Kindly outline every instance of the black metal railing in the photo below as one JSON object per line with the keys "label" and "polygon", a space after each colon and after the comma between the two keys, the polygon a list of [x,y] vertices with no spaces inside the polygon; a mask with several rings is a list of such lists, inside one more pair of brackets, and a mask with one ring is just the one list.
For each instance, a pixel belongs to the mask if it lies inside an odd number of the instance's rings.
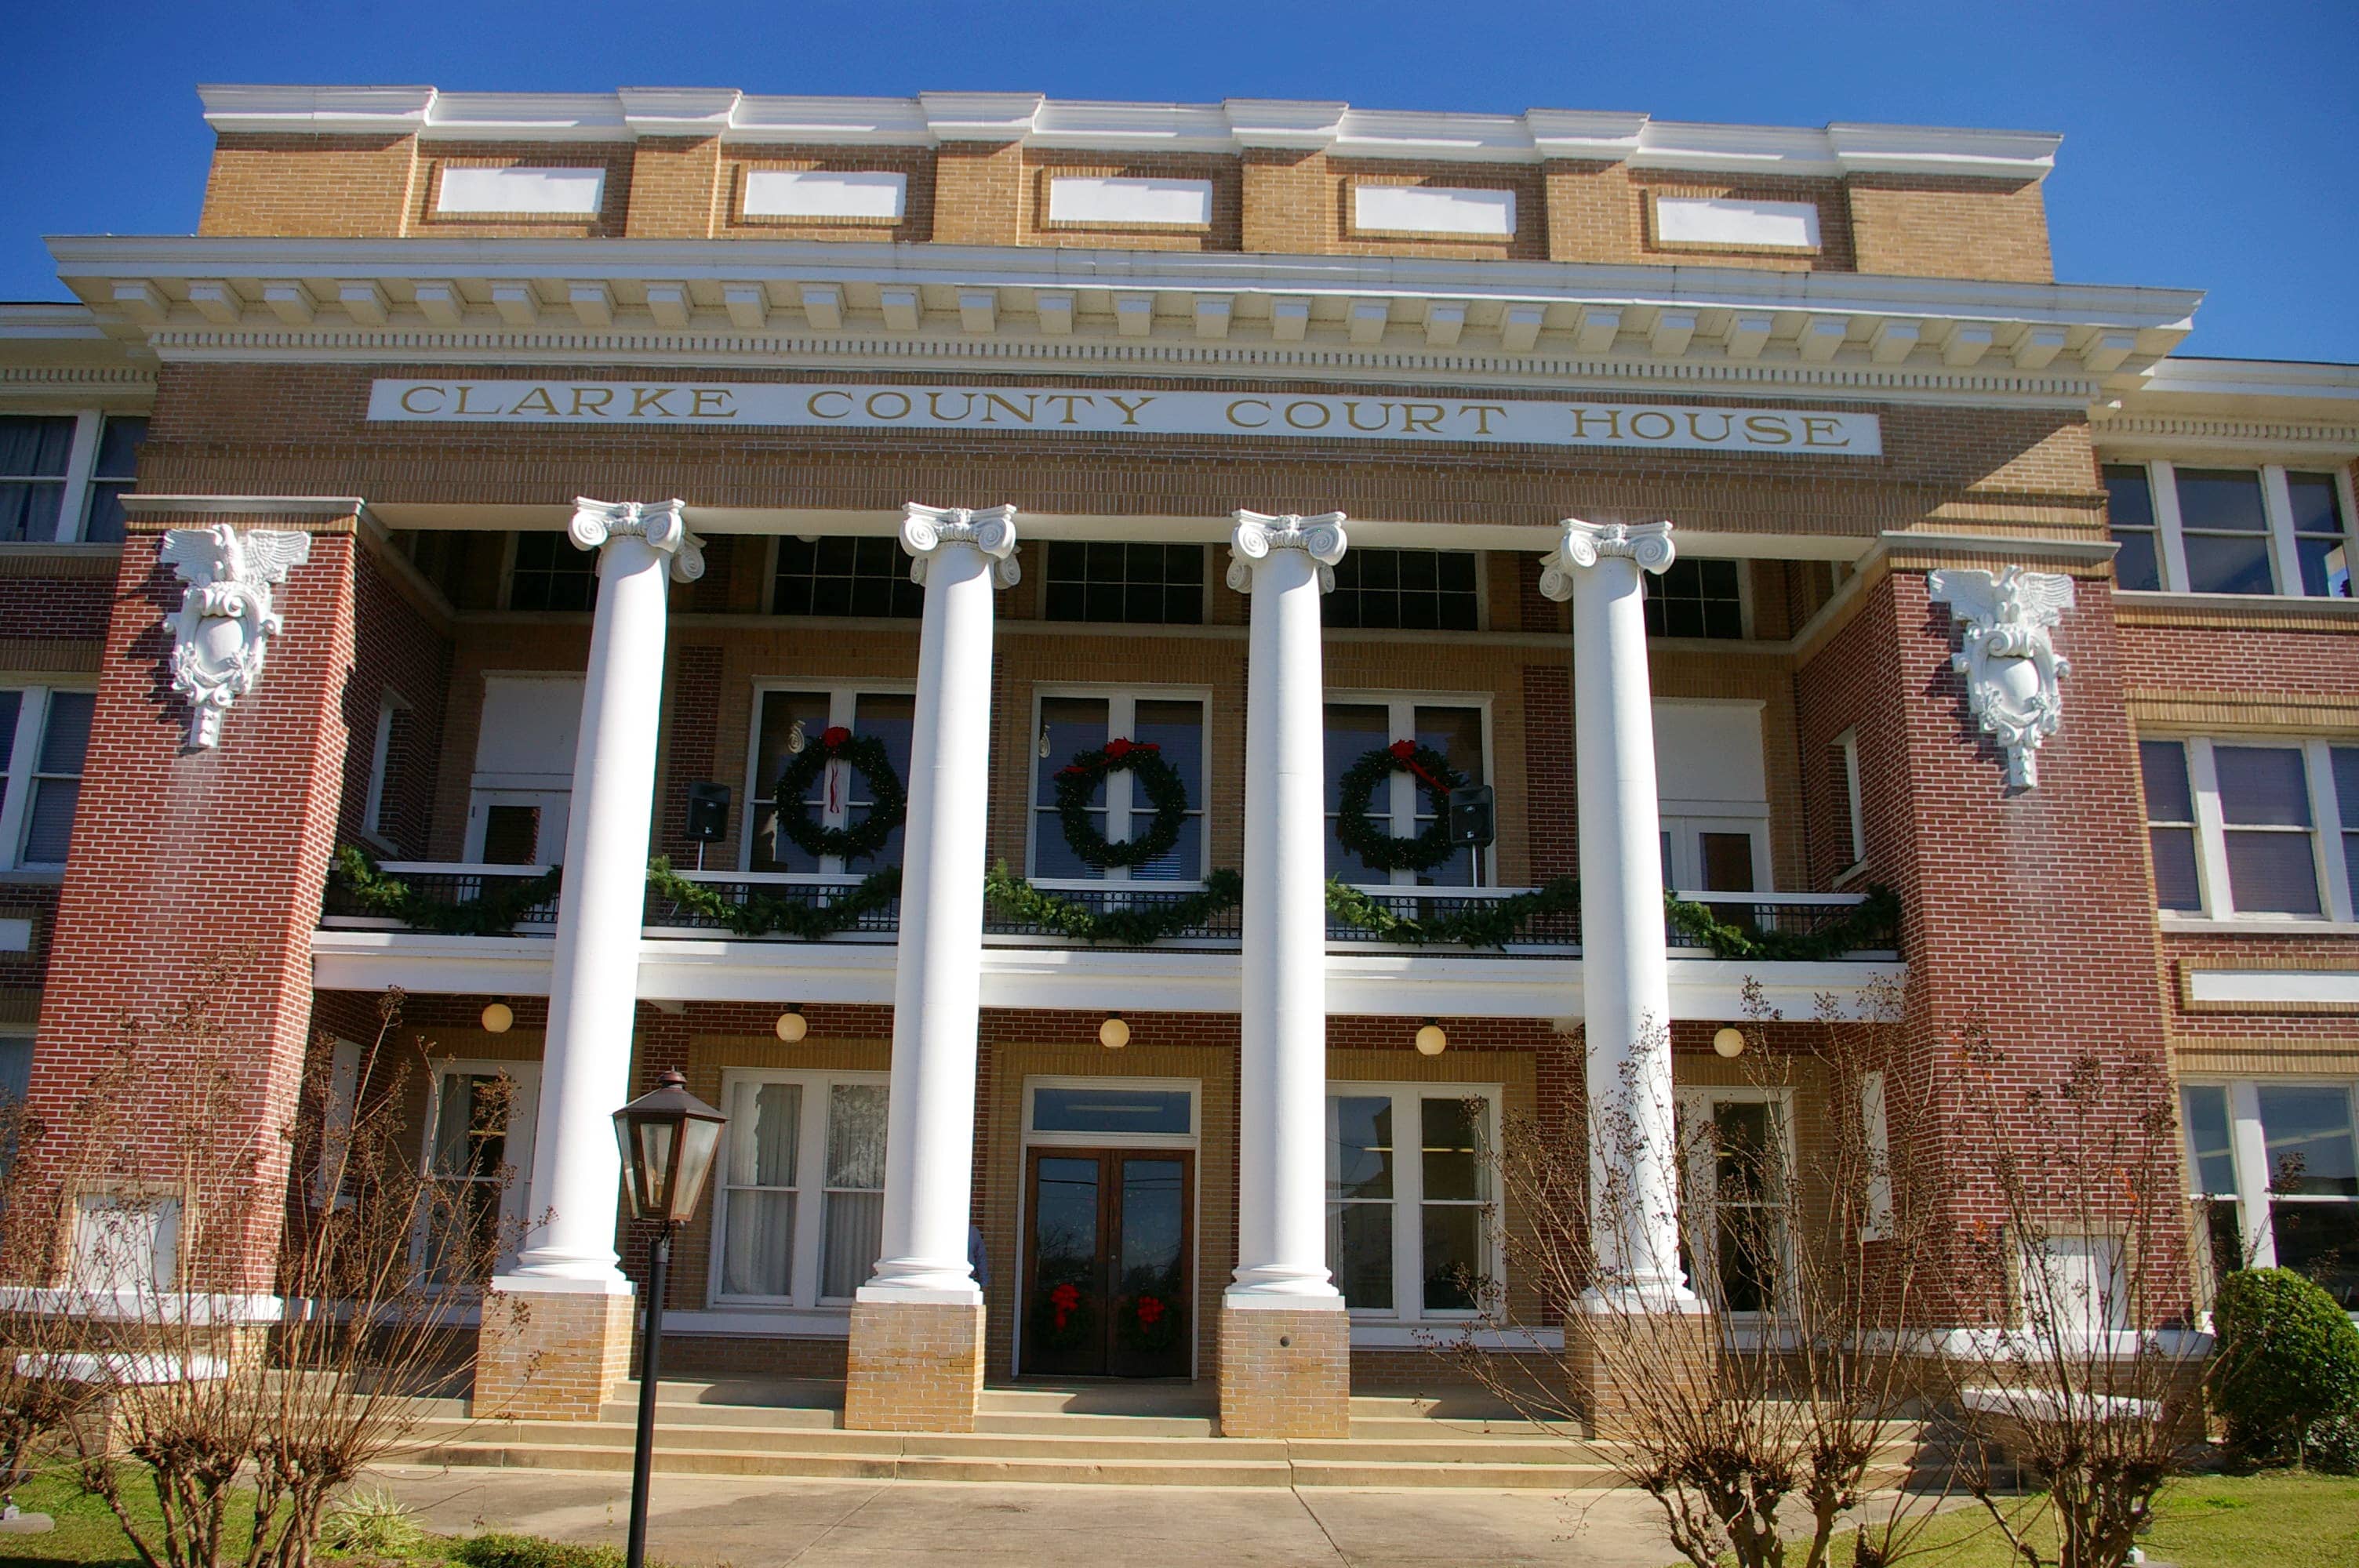
{"label": "black metal railing", "polygon": [[[547,872],[548,866],[508,866],[430,862],[386,862],[377,868],[385,877],[399,881],[422,899],[448,905],[468,905],[533,881]],[[407,929],[406,922],[379,914],[340,877],[330,877],[322,906],[322,921],[342,925]],[[553,894],[519,911],[513,928],[518,931],[544,931],[557,923],[558,898]]]}
{"label": "black metal railing", "polygon": [[[1126,913],[1147,914],[1168,908],[1199,896],[1199,890],[1191,887],[1169,888],[1137,882],[1083,885],[1060,882],[1052,887],[1056,898],[1098,919]],[[1234,946],[1241,936],[1241,910],[1234,906],[1210,914],[1202,921],[1173,932],[1168,941]],[[987,935],[1071,940],[1064,929],[1049,921],[1008,914],[986,903],[983,927]],[[1100,946],[1120,946],[1102,940]]]}
{"label": "black metal railing", "polygon": [[1530,903],[1533,890],[1512,888],[1362,887],[1353,890],[1390,919],[1411,924],[1410,931],[1347,919],[1330,909],[1327,937],[1333,944],[1403,944],[1479,952],[1519,948],[1545,948],[1556,953],[1576,950],[1582,938],[1579,908],[1561,903],[1518,912],[1520,904]]}
{"label": "black metal railing", "polygon": [[788,925],[788,921],[757,907],[764,903],[805,911],[819,917],[861,887],[864,878],[789,878],[757,873],[682,872],[681,877],[700,886],[732,910],[744,911],[756,905],[752,920],[732,919],[728,914],[673,900],[650,885],[646,893],[644,922],[649,938],[719,935],[730,938],[785,941],[880,939],[894,936],[899,929],[900,902],[897,895],[839,921],[820,919],[819,925],[832,927],[814,936]]}

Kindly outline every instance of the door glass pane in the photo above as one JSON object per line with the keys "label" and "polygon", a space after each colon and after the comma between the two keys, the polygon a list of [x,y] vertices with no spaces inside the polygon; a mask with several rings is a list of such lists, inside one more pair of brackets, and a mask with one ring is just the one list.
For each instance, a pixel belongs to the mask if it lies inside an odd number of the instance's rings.
{"label": "door glass pane", "polygon": [[[914,723],[915,697],[908,694],[867,694],[855,697],[853,734],[881,741],[895,775],[902,781],[905,793],[908,783]],[[847,811],[847,827],[865,821],[873,803],[868,786],[857,773],[847,769],[842,789]],[[860,873],[900,865],[904,829],[896,827],[878,854],[846,869]]]}
{"label": "door glass pane", "polygon": [[2258,1090],[2260,1115],[2267,1141],[2270,1186],[2276,1194],[2359,1197],[2359,1154],[2355,1154],[2350,1091],[2337,1086],[2281,1086],[2263,1084]]}
{"label": "door glass pane", "polygon": [[[1040,715],[1046,754],[1037,760],[1033,822],[1033,875],[1042,878],[1103,878],[1103,870],[1088,865],[1068,844],[1056,806],[1060,771],[1082,752],[1101,748],[1108,741],[1109,704],[1104,698],[1049,697],[1041,699]],[[1106,788],[1103,781],[1093,790],[1088,805],[1092,825],[1102,836],[1105,831]],[[1036,750],[1042,746],[1041,736],[1034,737]]]}
{"label": "door glass pane", "polygon": [[2210,1195],[2234,1195],[2236,1188],[2226,1087],[2217,1085],[2190,1085],[2181,1089],[2182,1119],[2187,1134],[2197,1194]]}
{"label": "door glass pane", "polygon": [[1331,1134],[1329,1151],[1329,1261],[1338,1287],[1352,1309],[1389,1310],[1394,1306],[1393,1171],[1392,1100],[1389,1096],[1334,1097],[1329,1102]]}
{"label": "door glass pane", "polygon": [[1172,1357],[1169,1370],[1184,1372],[1186,1196],[1185,1162],[1168,1157],[1122,1157],[1120,1243],[1116,1270],[1116,1341],[1128,1364],[1117,1368],[1132,1375],[1166,1369],[1157,1358]]}
{"label": "door glass pane", "polygon": [[[1158,746],[1162,759],[1186,784],[1190,811],[1170,852],[1147,864],[1131,869],[1134,880],[1196,880],[1203,873],[1203,704],[1193,700],[1139,700],[1132,740]],[[1143,835],[1153,823],[1153,806],[1143,789],[1134,784],[1131,835]]]}
{"label": "door glass pane", "polygon": [[1753,842],[1749,833],[1704,832],[1700,834],[1704,892],[1749,892],[1755,890]]}
{"label": "door glass pane", "polygon": [[[811,872],[820,870],[820,858],[808,854],[776,830],[775,784],[797,753],[792,747],[815,744],[829,725],[830,699],[826,693],[774,691],[763,694],[750,818],[753,825],[749,868],[756,871]],[[802,796],[815,820],[824,812],[825,770]]]}
{"label": "door glass pane", "polygon": [[837,1084],[831,1090],[821,1295],[828,1299],[849,1299],[870,1275],[880,1251],[888,1088],[879,1084]]}
{"label": "door glass pane", "polygon": [[1034,1271],[1028,1299],[1030,1364],[1038,1370],[1094,1371],[1103,1368],[1103,1346],[1098,1261],[1101,1162],[1096,1156],[1041,1156],[1037,1160],[1033,1210]]}
{"label": "door glass pane", "polygon": [[1033,1130],[1040,1132],[1149,1133],[1186,1134],[1191,1131],[1191,1094],[1187,1089],[1132,1089],[1092,1087],[1081,1087],[1041,1086],[1033,1090]]}
{"label": "door glass pane", "polygon": [[1424,1308],[1429,1311],[1461,1312],[1475,1310],[1487,1285],[1487,1272],[1482,1262],[1482,1208],[1477,1205],[1423,1205],[1421,1234]]}
{"label": "door glass pane", "polygon": [[529,865],[538,863],[538,848],[540,811],[537,806],[512,804],[493,804],[485,806],[485,822],[481,858],[482,863],[495,865]]}

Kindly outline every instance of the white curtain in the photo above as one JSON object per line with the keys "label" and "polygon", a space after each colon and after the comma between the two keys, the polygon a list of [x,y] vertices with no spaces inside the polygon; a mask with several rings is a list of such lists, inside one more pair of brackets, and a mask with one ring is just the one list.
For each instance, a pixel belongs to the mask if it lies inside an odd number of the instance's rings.
{"label": "white curtain", "polygon": [[850,1298],[869,1276],[880,1250],[887,1096],[885,1085],[838,1085],[832,1089],[828,1149],[827,1193],[825,1200],[821,1296],[827,1298]]}

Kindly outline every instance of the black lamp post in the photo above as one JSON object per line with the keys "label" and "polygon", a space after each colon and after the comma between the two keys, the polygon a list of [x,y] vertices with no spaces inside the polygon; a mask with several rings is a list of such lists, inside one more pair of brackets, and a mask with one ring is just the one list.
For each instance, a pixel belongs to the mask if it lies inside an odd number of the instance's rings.
{"label": "black lamp post", "polygon": [[645,1311],[627,1556],[628,1568],[643,1568],[664,1300],[674,1227],[693,1214],[710,1173],[726,1117],[688,1092],[684,1076],[674,1069],[661,1074],[657,1089],[614,1112],[614,1119],[634,1218],[658,1225]]}

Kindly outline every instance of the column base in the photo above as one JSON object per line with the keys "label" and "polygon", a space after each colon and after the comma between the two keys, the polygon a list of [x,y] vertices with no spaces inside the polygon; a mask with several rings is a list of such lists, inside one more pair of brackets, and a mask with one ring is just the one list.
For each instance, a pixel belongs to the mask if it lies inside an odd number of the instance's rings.
{"label": "column base", "polygon": [[984,1379],[984,1308],[982,1303],[858,1300],[852,1309],[843,1423],[850,1430],[957,1433],[974,1431]]}
{"label": "column base", "polygon": [[1592,1437],[1623,1439],[1644,1430],[1670,1405],[1688,1406],[1709,1392],[1718,1354],[1718,1326],[1709,1312],[1603,1309],[1568,1314],[1564,1326],[1563,1367],[1570,1406],[1582,1418]]}
{"label": "column base", "polygon": [[485,1293],[473,1381],[473,1413],[476,1418],[595,1421],[617,1385],[629,1376],[636,1298],[633,1292],[511,1291],[495,1287]]}
{"label": "column base", "polygon": [[1255,1438],[1347,1438],[1350,1434],[1350,1319],[1345,1311],[1239,1308],[1224,1301],[1220,1309],[1218,1379],[1222,1436]]}

